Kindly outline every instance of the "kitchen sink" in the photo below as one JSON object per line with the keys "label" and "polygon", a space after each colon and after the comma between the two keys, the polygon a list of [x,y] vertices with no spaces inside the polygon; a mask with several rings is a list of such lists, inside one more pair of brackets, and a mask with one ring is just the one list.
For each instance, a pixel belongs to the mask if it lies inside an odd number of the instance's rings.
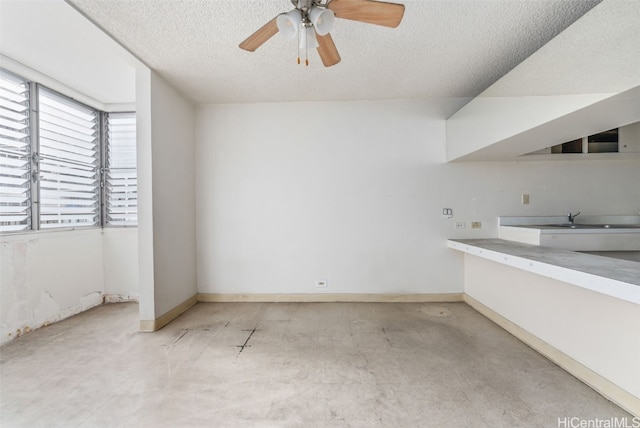
{"label": "kitchen sink", "polygon": [[576,251],[640,251],[640,215],[634,216],[587,216],[578,216],[573,222],[569,221],[568,216],[541,216],[519,217],[508,216],[500,217],[499,221],[498,238],[529,244]]}

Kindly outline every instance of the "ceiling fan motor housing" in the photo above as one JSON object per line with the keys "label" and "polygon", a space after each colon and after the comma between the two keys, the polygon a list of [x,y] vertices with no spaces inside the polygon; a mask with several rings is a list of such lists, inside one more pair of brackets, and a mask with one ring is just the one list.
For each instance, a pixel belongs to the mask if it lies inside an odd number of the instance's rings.
{"label": "ceiling fan motor housing", "polygon": [[315,0],[291,0],[291,1],[295,8],[301,10],[305,12],[309,11],[311,8],[316,2]]}

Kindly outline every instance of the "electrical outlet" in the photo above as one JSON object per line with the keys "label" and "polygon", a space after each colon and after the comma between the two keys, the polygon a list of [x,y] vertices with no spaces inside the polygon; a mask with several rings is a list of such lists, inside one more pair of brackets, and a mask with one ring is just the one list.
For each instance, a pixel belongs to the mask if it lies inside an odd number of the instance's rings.
{"label": "electrical outlet", "polygon": [[466,225],[465,222],[455,222],[455,229],[465,229]]}
{"label": "electrical outlet", "polygon": [[481,226],[481,222],[471,222],[471,229],[479,229],[483,226]]}
{"label": "electrical outlet", "polygon": [[320,279],[322,280],[316,280],[315,285],[316,288],[326,288],[328,285],[328,281],[324,279]]}
{"label": "electrical outlet", "polygon": [[528,205],[530,200],[530,195],[528,194],[522,194],[522,204],[524,205]]}

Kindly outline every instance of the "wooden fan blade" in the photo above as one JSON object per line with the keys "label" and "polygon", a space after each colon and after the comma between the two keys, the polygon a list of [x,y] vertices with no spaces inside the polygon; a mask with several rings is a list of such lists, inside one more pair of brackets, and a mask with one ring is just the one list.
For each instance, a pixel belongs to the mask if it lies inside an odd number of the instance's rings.
{"label": "wooden fan blade", "polygon": [[277,17],[271,20],[241,43],[239,46],[242,49],[253,52],[273,36],[279,31],[276,22]]}
{"label": "wooden fan blade", "polygon": [[339,63],[341,59],[337,49],[333,40],[330,34],[327,34],[323,36],[317,35],[318,46],[317,50],[323,63],[325,67],[329,67]]}
{"label": "wooden fan blade", "polygon": [[332,10],[338,18],[346,19],[394,28],[399,25],[403,17],[405,8],[403,4],[389,3],[370,0],[331,0],[328,4],[328,8]]}

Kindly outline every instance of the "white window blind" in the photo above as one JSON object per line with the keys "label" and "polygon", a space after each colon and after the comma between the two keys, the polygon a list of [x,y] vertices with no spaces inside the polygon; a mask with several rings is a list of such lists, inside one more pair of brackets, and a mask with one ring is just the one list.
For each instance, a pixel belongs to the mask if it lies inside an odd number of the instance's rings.
{"label": "white window blind", "polygon": [[26,230],[31,229],[30,161],[31,147],[29,121],[29,82],[0,69],[0,232],[6,232]]}
{"label": "white window blind", "polygon": [[100,225],[99,193],[99,116],[97,111],[60,95],[45,88],[39,87],[38,95],[39,107],[39,132],[40,216],[40,228],[45,228]]}
{"label": "white window blind", "polygon": [[136,157],[136,115],[134,111],[125,113],[108,113],[106,117],[105,183],[106,224],[117,226],[137,226],[137,180]]}

